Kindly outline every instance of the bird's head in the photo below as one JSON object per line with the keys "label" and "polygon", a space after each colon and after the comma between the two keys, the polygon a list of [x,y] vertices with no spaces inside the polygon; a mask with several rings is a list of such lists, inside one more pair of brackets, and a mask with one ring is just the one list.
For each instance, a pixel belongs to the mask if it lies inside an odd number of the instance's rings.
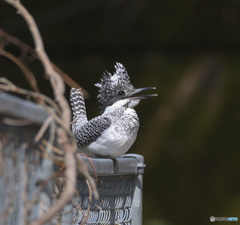
{"label": "bird's head", "polygon": [[120,63],[116,63],[115,67],[116,71],[113,75],[107,71],[104,72],[101,80],[100,83],[95,84],[99,89],[98,100],[100,104],[101,110],[102,113],[104,111],[106,107],[110,106],[116,102],[123,99],[127,99],[132,100],[135,102],[139,102],[138,100],[156,96],[155,94],[149,95],[133,96],[136,94],[145,90],[148,90],[155,89],[155,87],[151,87],[135,89],[131,83],[130,80],[129,76],[124,66]]}

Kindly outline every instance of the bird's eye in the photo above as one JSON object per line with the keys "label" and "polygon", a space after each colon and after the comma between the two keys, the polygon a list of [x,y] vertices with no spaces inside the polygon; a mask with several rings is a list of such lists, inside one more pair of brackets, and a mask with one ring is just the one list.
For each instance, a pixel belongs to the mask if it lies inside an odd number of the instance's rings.
{"label": "bird's eye", "polygon": [[121,96],[122,96],[126,93],[123,91],[118,91],[118,95]]}

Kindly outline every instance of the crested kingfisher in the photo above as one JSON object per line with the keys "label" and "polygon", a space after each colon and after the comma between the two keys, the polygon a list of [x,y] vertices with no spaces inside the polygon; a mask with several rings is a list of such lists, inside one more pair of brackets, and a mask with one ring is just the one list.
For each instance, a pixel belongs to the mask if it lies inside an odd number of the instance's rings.
{"label": "crested kingfisher", "polygon": [[126,153],[132,145],[136,139],[139,126],[139,119],[134,107],[139,103],[141,99],[144,99],[158,95],[154,94],[135,96],[142,91],[155,89],[155,87],[148,87],[136,89],[132,85],[128,74],[124,66],[120,63],[116,63],[115,67],[116,71],[113,75],[107,71],[104,72],[101,81],[95,85],[99,88],[98,100],[100,104],[101,115],[89,120],[87,118],[85,104],[83,95],[80,89],[71,88],[70,98],[73,115],[72,131],[75,140],[79,147],[79,151],[91,157],[104,158],[116,158]]}

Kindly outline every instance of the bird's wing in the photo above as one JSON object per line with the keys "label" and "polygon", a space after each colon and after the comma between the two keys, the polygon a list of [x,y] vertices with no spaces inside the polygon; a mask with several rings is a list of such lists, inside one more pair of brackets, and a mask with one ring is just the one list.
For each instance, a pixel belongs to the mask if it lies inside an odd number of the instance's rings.
{"label": "bird's wing", "polygon": [[109,118],[101,116],[94,118],[88,122],[86,123],[81,127],[80,127],[74,131],[73,132],[74,137],[77,143],[80,147],[87,145],[97,140],[97,139],[102,133],[105,130],[111,125],[111,121]]}
{"label": "bird's wing", "polygon": [[78,89],[72,88],[70,94],[70,98],[73,115],[73,119],[72,128],[73,131],[84,125],[84,124],[88,122],[87,116],[86,115],[86,111],[84,99],[83,95],[81,91],[81,89]]}

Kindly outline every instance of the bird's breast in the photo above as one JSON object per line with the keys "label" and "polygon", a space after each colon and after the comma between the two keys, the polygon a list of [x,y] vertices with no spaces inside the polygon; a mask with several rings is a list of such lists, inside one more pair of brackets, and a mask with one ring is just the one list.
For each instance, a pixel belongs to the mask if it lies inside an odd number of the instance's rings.
{"label": "bird's breast", "polygon": [[130,136],[137,132],[139,128],[139,119],[135,110],[131,109],[127,109],[122,112],[111,117],[112,123],[112,124],[117,130],[118,128],[120,133],[126,133],[126,135],[130,135]]}
{"label": "bird's breast", "polygon": [[137,134],[139,127],[139,120],[137,114],[130,110],[130,112],[126,112],[120,115],[112,117],[111,118],[112,123],[111,123],[110,127],[106,129],[96,141],[87,146],[83,149],[87,154],[92,153],[91,156],[103,157],[107,157],[114,158],[119,157],[127,152],[135,141],[137,136]]}

